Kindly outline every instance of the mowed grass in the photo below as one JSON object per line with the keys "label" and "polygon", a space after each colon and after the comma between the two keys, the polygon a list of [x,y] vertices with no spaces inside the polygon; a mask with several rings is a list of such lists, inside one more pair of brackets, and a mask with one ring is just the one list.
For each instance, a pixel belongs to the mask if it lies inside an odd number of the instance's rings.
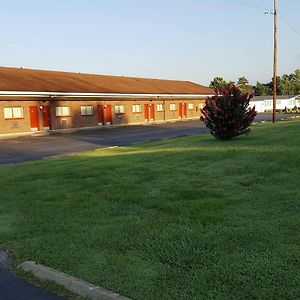
{"label": "mowed grass", "polygon": [[18,262],[26,260],[33,260],[135,299],[300,299],[300,121],[288,121],[279,123],[255,126],[250,135],[224,142],[214,140],[209,134],[205,134],[100,151],[87,152],[82,154],[0,167],[1,200],[0,205],[0,246],[14,250]]}

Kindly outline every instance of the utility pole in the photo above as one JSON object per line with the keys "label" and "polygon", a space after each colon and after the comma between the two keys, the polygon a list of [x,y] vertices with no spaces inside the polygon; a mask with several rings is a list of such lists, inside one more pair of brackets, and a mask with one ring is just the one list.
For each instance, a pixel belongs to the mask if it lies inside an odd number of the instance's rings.
{"label": "utility pole", "polygon": [[275,123],[276,121],[276,108],[277,88],[277,0],[274,0],[274,9],[273,13],[274,17],[274,53],[273,72],[273,107],[272,122]]}

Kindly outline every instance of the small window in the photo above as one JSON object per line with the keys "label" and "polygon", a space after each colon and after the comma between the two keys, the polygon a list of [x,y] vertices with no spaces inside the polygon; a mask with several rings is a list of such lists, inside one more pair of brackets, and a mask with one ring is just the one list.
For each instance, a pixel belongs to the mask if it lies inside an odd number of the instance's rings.
{"label": "small window", "polygon": [[176,109],[176,104],[175,103],[171,103],[170,105],[170,109],[171,111],[175,111]]}
{"label": "small window", "polygon": [[204,105],[201,101],[198,106],[199,109],[203,109]]}
{"label": "small window", "polygon": [[141,105],[139,104],[134,104],[133,103],[132,108],[133,113],[140,113],[141,111]]}
{"label": "small window", "polygon": [[57,106],[56,109],[56,116],[70,116],[70,107],[64,106]]}
{"label": "small window", "polygon": [[188,103],[188,108],[189,110],[193,110],[194,108],[194,104],[192,103]]}
{"label": "small window", "polygon": [[81,106],[81,115],[85,116],[92,115],[93,115],[93,107],[92,105],[89,105],[85,106]]}
{"label": "small window", "polygon": [[4,108],[4,117],[5,119],[9,119],[24,118],[23,111],[23,107],[6,107],[8,108]]}
{"label": "small window", "polygon": [[123,105],[117,105],[113,108],[115,108],[115,112],[116,114],[120,114],[125,112],[124,107]]}
{"label": "small window", "polygon": [[163,110],[163,104],[157,104],[157,112],[162,112]]}
{"label": "small window", "polygon": [[295,105],[296,105],[296,101],[293,99],[289,99],[288,103],[289,103],[290,106]]}
{"label": "small window", "polygon": [[266,102],[266,106],[272,106],[273,105],[273,101],[271,100],[267,100]]}

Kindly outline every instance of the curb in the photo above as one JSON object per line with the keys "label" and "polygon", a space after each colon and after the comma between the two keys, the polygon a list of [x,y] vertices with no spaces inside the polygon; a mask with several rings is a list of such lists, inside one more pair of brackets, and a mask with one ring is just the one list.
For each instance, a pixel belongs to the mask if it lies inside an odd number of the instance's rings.
{"label": "curb", "polygon": [[22,263],[17,267],[27,272],[31,272],[38,278],[42,280],[48,280],[53,281],[58,284],[64,287],[68,290],[83,297],[87,297],[93,300],[131,300],[118,294],[104,289],[100,287],[66,274],[53,269],[43,265],[37,263],[33,261],[26,261]]}
{"label": "curb", "polygon": [[14,133],[4,134],[0,134],[0,140],[4,140],[17,138],[26,137],[34,137],[47,136],[51,133],[47,132],[23,132],[19,133]]}
{"label": "curb", "polygon": [[0,249],[0,267],[4,268],[5,269],[10,269],[13,263],[13,260],[8,250]]}

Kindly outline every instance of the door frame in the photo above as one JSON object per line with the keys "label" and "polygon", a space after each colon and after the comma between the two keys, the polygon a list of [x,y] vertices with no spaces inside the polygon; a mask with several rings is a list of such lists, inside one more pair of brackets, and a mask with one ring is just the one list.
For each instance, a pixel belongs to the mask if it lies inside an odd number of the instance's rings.
{"label": "door frame", "polygon": [[150,119],[149,116],[149,105],[150,104],[146,103],[144,105],[144,119],[147,123]]}
{"label": "door frame", "polygon": [[180,101],[179,106],[179,118],[186,118],[187,116],[187,103],[181,103]]}
{"label": "door frame", "polygon": [[39,117],[39,106],[37,105],[33,106],[29,106],[30,125],[30,130],[34,132],[40,130]]}
{"label": "door frame", "polygon": [[[42,110],[42,114],[43,126],[43,130],[51,130],[51,110],[50,105],[43,105],[41,106]],[[48,114],[46,117],[45,115],[45,107],[46,109]],[[49,126],[45,126],[45,123],[47,117],[48,121],[46,124],[47,125]]]}
{"label": "door frame", "polygon": [[183,103],[183,118],[187,118],[187,103]]}
{"label": "door frame", "polygon": [[106,124],[104,122],[104,106],[103,104],[99,104],[97,107],[98,117],[98,125],[102,125]]}
{"label": "door frame", "polygon": [[150,109],[150,121],[155,121],[155,104],[154,103],[150,103],[149,107]]}
{"label": "door frame", "polygon": [[104,106],[105,110],[105,120],[107,125],[111,125],[112,123],[112,106],[113,105],[109,104]]}

